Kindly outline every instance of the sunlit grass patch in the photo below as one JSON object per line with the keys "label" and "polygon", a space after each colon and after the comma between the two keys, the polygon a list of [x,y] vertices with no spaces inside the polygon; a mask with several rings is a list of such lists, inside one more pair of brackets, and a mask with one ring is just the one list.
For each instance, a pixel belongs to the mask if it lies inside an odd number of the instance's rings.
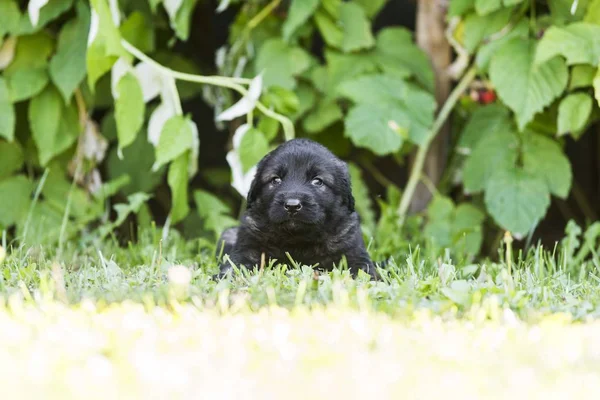
{"label": "sunlit grass patch", "polygon": [[190,304],[171,303],[169,308],[126,302],[103,307],[86,300],[77,306],[67,306],[55,301],[42,301],[36,304],[24,302],[13,296],[0,310],[0,381],[4,398],[72,398],[103,399],[126,398],[255,398],[317,399],[346,398],[433,398],[442,395],[446,398],[594,398],[600,388],[600,322],[572,323],[569,315],[557,314],[545,317],[537,324],[524,324],[510,311],[487,302],[464,318],[441,318],[426,310],[415,312],[407,319],[395,319],[381,313],[356,310],[334,305],[309,309],[302,307],[291,310],[278,307],[265,307],[258,312],[225,313],[216,308],[206,309]]}
{"label": "sunlit grass patch", "polygon": [[213,248],[175,236],[161,242],[161,235],[142,235],[138,241],[124,248],[107,239],[93,247],[67,242],[59,258],[54,249],[8,247],[0,268],[0,376],[1,398],[85,399],[142,398],[156,399],[225,398],[235,399],[430,398],[492,399],[499,398],[593,398],[600,390],[600,284],[596,271],[596,257],[568,257],[568,245],[549,253],[540,247],[510,259],[484,260],[477,264],[454,261],[449,254],[438,259],[418,247],[407,253],[398,251],[383,272],[383,281],[373,282],[363,275],[354,280],[344,269],[318,275],[306,266],[269,265],[262,271],[242,273],[219,283],[210,278],[217,271]]}

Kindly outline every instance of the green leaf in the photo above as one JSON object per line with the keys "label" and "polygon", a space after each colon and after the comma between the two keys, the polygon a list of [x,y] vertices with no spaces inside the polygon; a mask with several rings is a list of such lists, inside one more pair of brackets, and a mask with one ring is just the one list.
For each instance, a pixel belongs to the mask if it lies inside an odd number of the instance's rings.
{"label": "green leaf", "polygon": [[448,5],[448,17],[458,17],[462,16],[467,13],[474,10],[475,0],[451,0]]}
{"label": "green leaf", "polygon": [[[326,64],[327,65],[317,65],[310,69],[306,74],[311,82],[315,89],[322,93],[327,91],[328,83],[328,73],[330,65],[330,61],[326,61]],[[331,52],[325,49],[325,57],[326,59]]]}
{"label": "green leaf", "polygon": [[[345,54],[334,51],[326,50],[325,53],[326,65],[327,63],[326,77],[325,82],[320,82],[320,79],[315,79],[315,87],[324,93],[326,97],[332,97],[335,93],[337,86],[343,82],[365,73],[374,72],[377,67],[372,57],[366,54]],[[316,71],[322,71],[318,69]]]}
{"label": "green leaf", "polygon": [[6,78],[12,101],[16,103],[20,101],[26,100],[38,94],[45,88],[49,81],[48,73],[45,68],[25,68],[16,70]]}
{"label": "green leaf", "polygon": [[0,226],[7,228],[24,219],[26,213],[29,207],[31,193],[33,186],[31,182],[23,175],[18,175],[7,179],[0,181],[0,197],[2,200],[2,207],[0,207]]}
{"label": "green leaf", "polygon": [[103,44],[106,51],[106,55],[113,55],[118,56],[127,54],[121,44],[121,36],[119,30],[114,23],[110,9],[107,0],[91,0],[93,10],[97,13],[99,21],[98,33],[94,40],[96,42]]}
{"label": "green leaf", "polygon": [[546,184],[549,192],[563,199],[567,197],[571,188],[572,174],[570,162],[563,152],[559,144],[550,138],[540,134],[530,133],[524,135],[523,142],[523,169],[528,172],[532,176],[542,180]]}
{"label": "green leaf", "polygon": [[232,211],[226,204],[213,194],[202,190],[196,190],[193,195],[198,214],[204,221],[205,228],[214,232],[217,237],[221,234],[223,230],[238,224],[238,221],[227,215]]}
{"label": "green leaf", "polygon": [[[62,102],[59,94],[51,85],[31,101],[29,107],[29,121],[32,134],[40,153],[50,147],[46,141],[50,139],[51,142],[54,142],[54,138],[58,135],[58,130],[60,122],[62,110]],[[46,163],[50,158],[44,157]]]}
{"label": "green leaf", "polygon": [[123,194],[128,195],[138,192],[148,193],[155,189],[158,184],[162,182],[166,169],[162,168],[155,172],[152,171],[152,167],[155,161],[154,152],[154,147],[147,140],[146,135],[137,135],[135,141],[128,147],[123,150],[123,159],[118,158],[118,150],[114,147],[109,154],[106,162],[108,175],[109,179],[114,180],[127,175],[130,178],[128,184],[124,186],[121,190]]}
{"label": "green leaf", "polygon": [[273,140],[278,134],[280,129],[280,125],[279,121],[269,117],[263,116],[259,121],[257,128],[259,131],[263,132],[267,141]]}
{"label": "green leaf", "polygon": [[505,170],[515,165],[517,157],[517,150],[518,144],[516,135],[510,130],[506,129],[502,129],[487,135],[481,138],[464,164],[463,177],[464,189],[466,193],[476,193],[482,191],[496,170]]}
{"label": "green leaf", "polygon": [[133,143],[137,134],[141,128],[144,122],[145,105],[141,87],[136,77],[132,73],[128,72],[119,80],[117,88],[118,97],[115,101],[115,114],[119,144],[119,151]]}
{"label": "green leaf", "polygon": [[323,130],[344,117],[341,109],[335,101],[324,100],[318,103],[317,107],[307,115],[303,122],[303,126],[306,131],[310,133],[315,133]]}
{"label": "green leaf", "polygon": [[486,188],[485,197],[485,203],[489,213],[498,225],[516,235],[525,235],[543,218],[550,204],[550,197],[547,186],[543,179],[537,177],[526,171],[513,167],[506,169],[498,169],[492,176]]}
{"label": "green leaf", "polygon": [[396,27],[392,28],[384,28],[377,36],[376,45],[375,60],[384,71],[390,73],[399,72],[401,78],[403,71],[407,70],[415,77],[417,81],[427,89],[433,92],[435,84],[435,78],[431,63],[425,52],[414,43],[412,33],[405,28]]}
{"label": "green leaf", "polygon": [[79,119],[76,105],[72,103],[65,105],[59,92],[53,86],[49,86],[30,101],[28,116],[33,139],[38,149],[39,159],[42,166],[44,166],[55,156],[61,153],[70,147],[77,139],[79,132]]}
{"label": "green leaf", "polygon": [[501,104],[491,104],[476,109],[471,115],[464,128],[461,134],[457,145],[460,150],[464,152],[471,152],[477,145],[479,141],[503,131],[510,131],[512,127],[512,120],[509,110]]}
{"label": "green leaf", "polygon": [[4,73],[13,103],[14,102],[25,100],[37,94],[47,85],[49,78],[46,70],[49,58],[54,49],[54,42],[51,36],[43,32],[32,35],[22,36],[18,38],[15,50],[15,57]]}
{"label": "green leaf", "polygon": [[149,5],[152,12],[152,13],[156,13],[157,8],[160,3],[162,3],[163,0],[148,0]]}
{"label": "green leaf", "polygon": [[152,22],[142,13],[138,11],[133,11],[121,25],[119,29],[122,37],[141,51],[145,53],[153,53],[155,49],[155,31]]}
{"label": "green leaf", "polygon": [[[52,206],[43,201],[38,203],[32,210],[31,215],[27,214],[25,217],[21,217],[17,224],[17,235],[21,240],[29,245],[51,245],[56,243],[59,239],[63,217],[62,213]],[[72,232],[73,227],[72,224],[67,224],[67,233]],[[28,222],[27,231],[24,230],[26,221]]]}
{"label": "green leaf", "polygon": [[300,74],[309,68],[311,61],[310,55],[300,47],[296,46],[292,46],[280,39],[275,38],[267,40],[259,50],[257,55],[255,71],[257,75],[262,72],[263,74],[263,88],[267,88],[271,86],[279,86],[286,89],[295,89],[296,83],[294,77]]}
{"label": "green leaf", "polygon": [[575,93],[564,98],[561,102],[559,107],[558,124],[558,135],[570,134],[569,133],[576,137],[580,136],[581,132],[585,126],[588,119],[591,113],[593,102],[591,97],[585,93]]}
{"label": "green leaf", "polygon": [[478,15],[487,15],[501,8],[502,6],[502,0],[475,0],[475,9]]}
{"label": "green leaf", "polygon": [[485,219],[485,214],[473,205],[467,203],[463,203],[456,208],[452,227],[453,239],[453,247],[458,250],[473,255],[479,254],[483,240],[483,229],[482,224]]}
{"label": "green leaf", "polygon": [[[317,93],[315,89],[309,84],[304,82],[300,82],[296,90],[296,94],[298,98],[298,107],[295,113],[291,117],[293,121],[295,121],[302,117],[310,110],[314,107],[317,100]],[[268,138],[273,138],[271,135],[267,135]]]}
{"label": "green leaf", "polygon": [[368,18],[372,18],[378,14],[383,7],[384,7],[388,0],[353,0],[353,2],[361,6],[365,13]]}
{"label": "green leaf", "polygon": [[352,108],[345,120],[345,136],[350,138],[356,146],[366,148],[371,150],[377,155],[381,156],[394,153],[400,150],[404,140],[408,138],[408,130],[410,126],[410,118],[401,107],[395,104],[379,105],[375,105],[367,103],[362,103]]}
{"label": "green leaf", "polygon": [[450,198],[438,194],[434,196],[432,200],[427,209],[427,214],[430,221],[449,219],[451,218],[455,208],[454,204]]}
{"label": "green leaf", "polygon": [[203,218],[209,218],[213,214],[227,214],[231,212],[231,208],[229,206],[216,196],[210,193],[203,190],[196,190],[193,195],[199,216]]}
{"label": "green leaf", "polygon": [[570,81],[569,86],[570,91],[575,89],[592,86],[593,82],[597,69],[589,65],[584,64],[582,65],[576,65],[572,68]]}
{"label": "green leaf", "polygon": [[355,207],[360,217],[362,227],[366,229],[366,233],[369,238],[375,235],[376,218],[368,187],[363,179],[361,170],[358,166],[349,162],[348,167],[352,185],[352,193],[355,199]]}
{"label": "green leaf", "polygon": [[567,61],[567,65],[578,64],[591,64],[596,66],[600,60],[600,26],[587,23],[579,22],[564,27],[554,26],[550,27],[545,33],[538,46],[535,59],[535,63],[538,65],[558,55],[563,56]]}
{"label": "green leaf", "polygon": [[188,118],[181,116],[173,116],[164,125],[161,131],[161,135],[156,150],[156,161],[153,169],[156,170],[161,166],[166,164],[171,161],[181,157],[186,151],[192,148],[193,142],[193,133]]}
{"label": "green leaf", "polygon": [[3,137],[9,141],[13,141],[14,138],[16,119],[14,107],[10,98],[11,97],[5,79],[0,76],[0,137]]}
{"label": "green leaf", "polygon": [[26,35],[40,31],[50,22],[56,19],[69,10],[72,6],[73,0],[50,0],[45,6],[41,8],[38,22],[35,27],[31,23],[29,15],[25,14],[21,17],[17,33],[20,35]]}
{"label": "green leaf", "polygon": [[559,101],[557,100],[552,103],[544,112],[536,114],[534,118],[527,126],[525,132],[529,131],[546,134],[546,135],[553,136],[557,134],[558,128],[557,126]]}
{"label": "green leaf", "polygon": [[483,239],[482,229],[481,225],[485,218],[484,213],[469,203],[464,203],[456,207],[450,198],[436,194],[428,207],[427,212],[428,220],[424,230],[425,235],[433,240],[435,245],[441,248],[451,248],[462,253],[476,255],[480,250]]}
{"label": "green leaf", "polygon": [[293,114],[298,111],[299,103],[299,99],[295,92],[288,89],[285,89],[278,86],[275,86],[268,89],[267,93],[264,93],[262,98],[265,105],[272,108],[276,111],[285,115]]}
{"label": "green leaf", "polygon": [[314,14],[321,0],[292,0],[289,9],[288,15],[282,27],[283,38],[288,42],[292,36],[296,31],[300,27],[307,22],[310,17]]}
{"label": "green leaf", "polygon": [[587,10],[586,14],[584,18],[584,22],[600,25],[600,0],[591,0],[591,2],[588,7]]}
{"label": "green leaf", "polygon": [[361,76],[352,80],[347,81],[338,86],[338,94],[351,100],[356,103],[385,104],[391,101],[404,101],[408,100],[409,85],[403,80],[380,74],[371,74]]}
{"label": "green leaf", "polygon": [[15,50],[15,56],[11,64],[4,70],[5,76],[10,75],[19,70],[24,69],[28,69],[43,68],[47,66],[47,61],[54,50],[54,39],[47,33],[42,32],[32,35],[22,36],[18,38]]}
{"label": "green leaf", "polygon": [[191,17],[198,0],[183,0],[182,4],[177,12],[175,19],[171,21],[171,25],[175,32],[178,38],[183,41],[187,41],[189,37]]}
{"label": "green leaf", "polygon": [[464,18],[464,46],[471,55],[483,41],[504,28],[509,24],[512,14],[512,9],[508,8],[504,8],[485,16],[481,16],[476,14],[471,14]]}
{"label": "green leaf", "polygon": [[338,17],[339,19],[339,10],[343,0],[321,0],[322,6],[323,9],[333,17],[337,19]]}
{"label": "green leaf", "polygon": [[0,38],[4,37],[5,34],[9,34],[16,33],[18,26],[19,21],[21,17],[19,6],[16,0],[0,0]]}
{"label": "green leaf", "polygon": [[551,18],[549,22],[555,25],[560,26],[573,22],[582,20],[585,14],[586,7],[589,0],[579,0],[576,2],[573,0],[547,0],[546,2],[550,11]]}
{"label": "green leaf", "polygon": [[111,70],[112,66],[114,65],[118,58],[117,56],[105,56],[105,48],[101,45],[97,43],[93,43],[88,49],[86,55],[86,64],[87,68],[88,84],[92,91],[94,91],[96,82],[106,73]]}
{"label": "green leaf", "polygon": [[88,33],[90,26],[90,11],[88,6],[83,2],[77,2],[77,17],[67,22],[61,30],[58,41],[57,52],[50,61],[50,65],[49,70],[51,79],[60,92],[67,103],[69,102],[73,93],[83,80],[86,74],[86,62],[87,40]]}
{"label": "green leaf", "polygon": [[67,205],[65,199],[70,196],[71,198],[70,215],[83,222],[84,220],[89,221],[99,217],[104,211],[104,204],[91,202],[86,191],[77,186],[73,186],[71,178],[67,176],[65,170],[61,167],[59,162],[53,162],[49,167],[50,171],[48,175],[42,191],[45,203],[51,206],[57,210],[63,215],[67,212]]}
{"label": "green leaf", "polygon": [[433,116],[436,106],[435,98],[430,94],[399,79],[383,75],[367,75],[345,82],[339,86],[338,91],[341,95],[357,103],[362,103],[379,106],[390,109],[390,107],[403,114],[405,118],[393,120],[408,133],[411,140],[417,144],[423,144],[428,137],[433,120]]}
{"label": "green leaf", "polygon": [[[451,218],[454,206],[451,200],[441,196],[435,196],[428,209],[428,221],[424,228],[423,233],[428,240],[431,240],[434,245],[440,248],[447,248],[451,246],[452,233]],[[435,211],[434,210],[439,207],[441,202],[449,203],[450,208],[448,214],[441,218],[434,216]]]}
{"label": "green leaf", "polygon": [[92,43],[88,48],[86,60],[88,75],[88,85],[93,90],[96,82],[104,73],[108,72],[112,66],[120,56],[131,58],[121,45],[121,36],[119,30],[114,24],[110,10],[106,0],[91,0],[92,7],[98,17],[98,31]]}
{"label": "green leaf", "polygon": [[145,193],[135,193],[128,196],[127,199],[128,203],[123,203],[117,204],[113,207],[117,214],[116,220],[112,223],[102,225],[99,230],[100,231],[99,236],[103,237],[111,233],[114,229],[122,224],[130,214],[138,214],[140,211],[146,204],[151,197]]}
{"label": "green leaf", "polygon": [[189,213],[188,194],[188,170],[190,151],[186,151],[178,156],[170,165],[168,173],[168,184],[171,190],[172,197],[171,218],[173,224],[174,224],[180,221]]}
{"label": "green leaf", "polygon": [[536,113],[541,111],[563,92],[568,82],[568,71],[563,59],[555,58],[541,65],[534,65],[535,44],[533,40],[526,41],[519,39],[513,39],[502,47],[492,58],[490,66],[490,77],[501,100],[515,112],[519,128],[523,129],[533,118]]}
{"label": "green leaf", "polygon": [[477,65],[483,72],[488,70],[490,61],[494,54],[508,42],[514,38],[527,39],[529,34],[529,23],[527,20],[523,19],[516,24],[507,34],[481,45],[475,56]]}
{"label": "green leaf", "polygon": [[576,260],[575,254],[582,242],[578,239],[581,235],[582,231],[581,227],[573,220],[569,220],[565,228],[565,237],[561,240],[560,244],[564,252],[565,260]]}
{"label": "green leaf", "polygon": [[314,19],[315,23],[325,42],[329,46],[337,49],[341,49],[344,38],[344,33],[334,18],[322,8],[319,8],[314,15]]}
{"label": "green leaf", "polygon": [[263,133],[257,129],[251,127],[243,136],[238,150],[243,172],[246,173],[262,159],[269,151],[269,144]]}
{"label": "green leaf", "polygon": [[21,146],[18,142],[10,142],[0,141],[0,180],[3,180],[22,168],[24,163],[24,153]]}
{"label": "green leaf", "polygon": [[376,44],[372,34],[370,22],[369,22],[363,9],[358,4],[345,2],[340,5],[340,21],[344,35],[342,41],[341,47],[344,52],[351,52],[359,50],[371,48]]}

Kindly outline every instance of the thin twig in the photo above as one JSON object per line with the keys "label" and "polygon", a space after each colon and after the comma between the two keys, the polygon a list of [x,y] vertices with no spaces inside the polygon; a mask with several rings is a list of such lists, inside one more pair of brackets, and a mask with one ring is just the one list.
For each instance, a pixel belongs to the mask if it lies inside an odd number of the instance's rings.
{"label": "thin twig", "polygon": [[34,209],[37,204],[40,195],[43,189],[46,180],[50,169],[46,168],[35,191],[34,196],[30,205],[24,227],[23,234],[23,242],[26,242],[30,223],[31,223],[31,219]]}
{"label": "thin twig", "polygon": [[248,22],[247,27],[250,30],[254,29],[257,26],[277,7],[278,7],[282,0],[274,0],[264,8],[258,13]]}
{"label": "thin twig", "polygon": [[183,115],[183,111],[181,103],[179,94],[177,89],[176,84],[174,79],[170,79],[169,81],[168,79],[168,84],[171,95],[174,101],[175,111],[176,115],[182,116]]}
{"label": "thin twig", "polygon": [[82,163],[78,163],[75,170],[72,183],[69,191],[67,197],[67,199],[60,230],[59,239],[59,244],[58,248],[57,259],[61,259],[63,248],[65,241],[65,236],[67,224],[69,220],[70,212],[72,201],[72,197],[78,178],[80,174]]}
{"label": "thin twig", "polygon": [[[241,81],[240,78],[236,78],[216,76],[207,76],[197,75],[179,72],[166,67],[158,63],[131,44],[125,40],[122,40],[121,43],[126,50],[138,59],[147,63],[164,74],[180,80],[229,88],[238,92],[243,96],[248,95],[248,90],[238,83],[248,83],[248,80]],[[255,107],[267,116],[276,120],[281,123],[284,131],[285,139],[290,140],[295,137],[294,127],[292,121],[288,118],[268,108],[258,100]]]}
{"label": "thin twig", "polygon": [[477,70],[474,65],[464,74],[461,80],[452,92],[444,104],[434,123],[426,141],[420,146],[404,192],[398,210],[400,228],[404,224],[405,218],[417,185],[421,176],[425,160],[430,144],[437,135],[441,128],[443,126],[460,97],[469,85],[471,81],[475,78]]}
{"label": "thin twig", "polygon": [[425,173],[421,174],[421,181],[429,191],[432,196],[434,196],[438,194],[438,190],[433,182]]}
{"label": "thin twig", "polygon": [[586,197],[582,189],[577,182],[573,178],[572,188],[572,192],[575,200],[577,204],[585,216],[589,221],[594,221],[598,220],[598,216],[596,212]]}
{"label": "thin twig", "polygon": [[385,187],[392,186],[397,187],[399,186],[388,178],[380,171],[368,160],[364,156],[358,160],[360,165],[364,167],[373,177],[378,183]]}

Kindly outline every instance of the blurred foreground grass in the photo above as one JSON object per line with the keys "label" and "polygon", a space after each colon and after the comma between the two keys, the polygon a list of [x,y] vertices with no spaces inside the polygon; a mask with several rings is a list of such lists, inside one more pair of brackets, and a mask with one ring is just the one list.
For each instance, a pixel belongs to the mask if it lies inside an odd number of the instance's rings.
{"label": "blurred foreground grass", "polygon": [[200,310],[192,304],[171,304],[170,310],[128,302],[116,303],[101,310],[88,300],[71,308],[52,301],[29,306],[14,300],[0,309],[0,383],[4,398],[59,399],[213,399],[291,399],[374,398],[381,399],[422,398],[500,399],[509,398],[546,399],[573,398],[596,398],[600,388],[600,322],[572,323],[566,314],[554,314],[533,325],[520,322],[510,310],[488,305],[474,308],[467,319],[442,318],[427,311],[415,312],[409,319],[395,320],[382,313],[362,312],[332,305],[325,308],[287,310],[279,307],[265,307],[258,312],[222,313],[215,310]]}
{"label": "blurred foreground grass", "polygon": [[318,276],[308,267],[295,268],[273,265],[257,273],[248,273],[218,283],[209,279],[216,270],[213,247],[205,241],[185,241],[174,233],[167,237],[156,232],[145,232],[134,245],[118,246],[115,242],[69,243],[58,249],[7,246],[0,258],[0,386],[3,399],[213,399],[437,398],[484,399],[525,398],[530,399],[595,398],[600,391],[600,283],[597,251],[590,247],[585,256],[578,256],[566,240],[550,252],[538,247],[507,260],[503,251],[498,262],[483,260],[477,264],[435,256],[420,249],[395,254],[381,282],[370,282],[364,275],[354,280],[342,269]]}

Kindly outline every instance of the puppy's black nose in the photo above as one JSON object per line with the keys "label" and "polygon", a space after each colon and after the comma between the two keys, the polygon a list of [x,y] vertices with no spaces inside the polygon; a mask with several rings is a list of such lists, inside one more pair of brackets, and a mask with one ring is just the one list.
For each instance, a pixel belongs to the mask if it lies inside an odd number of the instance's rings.
{"label": "puppy's black nose", "polygon": [[287,199],[284,204],[284,208],[288,211],[288,213],[294,214],[298,212],[302,207],[301,201],[299,199],[295,199],[291,198],[293,199]]}

